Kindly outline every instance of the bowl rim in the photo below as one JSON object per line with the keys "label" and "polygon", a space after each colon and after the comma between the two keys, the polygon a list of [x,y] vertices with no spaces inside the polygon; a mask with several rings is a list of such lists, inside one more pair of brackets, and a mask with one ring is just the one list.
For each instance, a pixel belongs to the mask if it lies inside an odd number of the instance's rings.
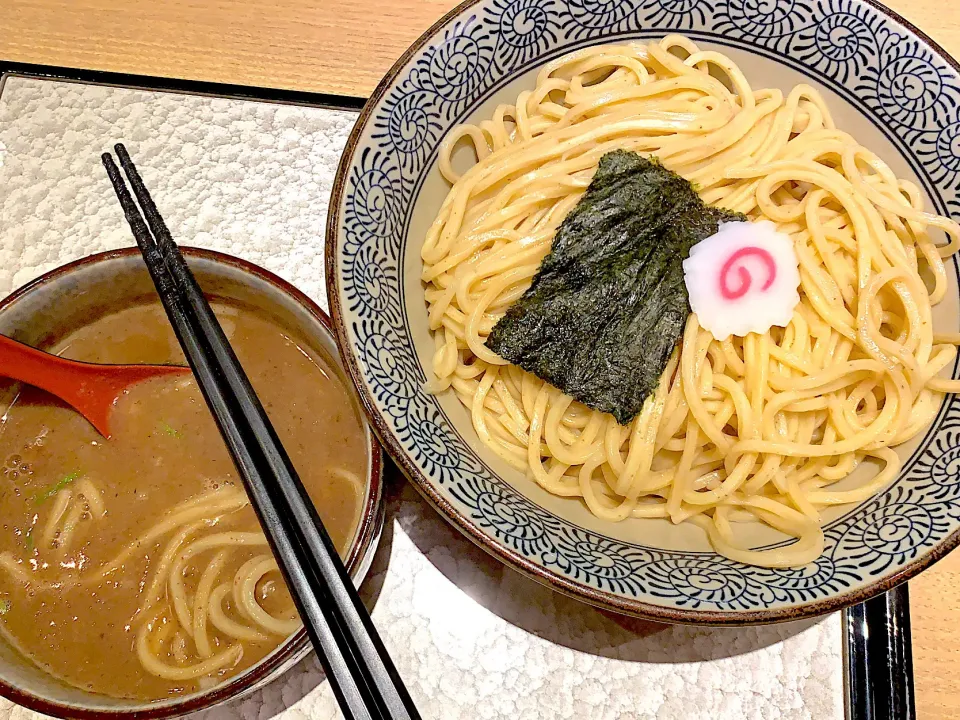
{"label": "bowl rim", "polygon": [[[574,581],[536,564],[518,552],[494,541],[439,493],[432,483],[410,459],[383,418],[369,389],[350,342],[342,305],[337,265],[342,206],[348,179],[361,139],[379,105],[411,60],[464,12],[483,5],[490,0],[463,0],[420,35],[390,67],[362,108],[341,155],[331,192],[326,225],[325,268],[328,299],[338,346],[367,417],[388,454],[428,502],[451,524],[477,545],[500,561],[536,581],[566,595],[603,609],[664,623],[721,626],[742,626],[793,621],[824,615],[864,601],[887,591],[913,577],[939,560],[960,544],[960,528],[935,546],[888,576],[871,581],[857,588],[821,599],[784,607],[743,611],[727,610],[717,611],[675,608],[610,594]],[[865,6],[901,25],[926,45],[960,76],[960,63],[932,38],[900,14],[875,0],[850,0]]]}
{"label": "bowl rim", "polygon": [[[83,720],[108,717],[142,720],[177,717],[221,704],[274,679],[274,675],[287,669],[307,653],[311,643],[303,626],[272,652],[245,672],[216,687],[161,705],[125,709],[121,708],[90,709],[45,698],[15,686],[0,677],[0,696],[32,710],[56,717]],[[379,541],[383,523],[383,450],[376,432],[370,431],[368,449],[370,464],[367,480],[370,489],[350,551],[344,563],[352,578],[361,581]],[[290,297],[310,315],[337,346],[341,361],[346,368],[329,315],[302,291],[277,275],[249,261],[221,252],[187,246],[179,246],[187,260],[200,260],[230,267],[265,282],[281,293]],[[137,248],[129,247],[97,253],[80,258],[48,271],[15,290],[0,301],[0,313],[43,286],[59,281],[81,268],[141,256]]]}

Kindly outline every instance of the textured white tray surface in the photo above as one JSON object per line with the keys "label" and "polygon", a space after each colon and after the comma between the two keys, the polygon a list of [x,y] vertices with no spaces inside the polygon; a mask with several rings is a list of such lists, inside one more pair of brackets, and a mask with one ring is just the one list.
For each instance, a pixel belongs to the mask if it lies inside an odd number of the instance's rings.
{"label": "textured white tray surface", "polygon": [[[744,629],[715,629],[657,625],[608,615],[554,593],[493,561],[452,529],[395,472],[390,479],[387,530],[364,593],[376,601],[372,616],[425,719],[539,719],[824,720],[843,717],[840,616],[816,622]],[[326,306],[323,272],[323,227],[335,168],[356,113],[150,92],[8,77],[0,95],[0,297],[66,260],[134,244],[98,157],[120,139],[127,144],[177,241],[240,255],[274,271]],[[262,691],[240,702],[206,712],[206,718],[334,718],[340,715],[313,656]],[[0,720],[40,717],[0,698]]]}

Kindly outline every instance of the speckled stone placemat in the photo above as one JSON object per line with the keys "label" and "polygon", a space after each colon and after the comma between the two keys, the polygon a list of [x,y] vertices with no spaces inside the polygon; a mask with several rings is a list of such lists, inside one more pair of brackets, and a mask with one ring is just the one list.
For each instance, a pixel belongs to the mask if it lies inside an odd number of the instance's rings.
{"label": "speckled stone placemat", "polygon": [[[388,482],[387,528],[363,594],[374,604],[373,617],[425,719],[732,720],[831,720],[843,717],[842,632],[838,614],[818,621],[745,629],[716,629],[661,625],[612,616],[558,595],[494,561],[447,525],[394,470]],[[116,141],[126,142],[178,242],[237,254],[282,275],[325,307],[323,237],[328,198],[337,162],[356,115],[352,112],[7,77],[0,93],[0,297],[59,264],[91,253],[134,244],[98,157]],[[340,714],[313,656],[262,691],[242,701],[206,712],[205,718],[336,718]],[[0,699],[0,720],[23,720],[40,716]]]}

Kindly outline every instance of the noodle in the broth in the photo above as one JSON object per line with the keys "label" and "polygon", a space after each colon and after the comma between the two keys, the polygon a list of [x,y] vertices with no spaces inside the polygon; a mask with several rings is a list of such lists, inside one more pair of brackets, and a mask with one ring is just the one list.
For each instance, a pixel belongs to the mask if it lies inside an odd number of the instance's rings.
{"label": "noodle in the broth", "polygon": [[[0,553],[0,567],[14,578],[40,592],[60,591],[74,587],[93,588],[124,571],[124,567],[146,549],[166,539],[141,588],[139,607],[129,623],[137,627],[135,644],[136,656],[146,672],[166,680],[181,682],[205,679],[237,664],[243,655],[244,643],[262,643],[289,636],[301,626],[293,604],[288,602],[282,617],[269,613],[258,600],[258,585],[268,574],[280,572],[263,532],[231,529],[235,521],[245,521],[240,512],[251,508],[249,499],[243,489],[227,484],[179,504],[94,572],[79,573],[52,581],[37,580],[11,552]],[[66,489],[57,492],[39,546],[55,548],[62,556],[68,547],[82,520],[91,521],[103,516],[106,511],[102,493],[85,477],[74,490]],[[239,550],[250,556],[232,575],[224,575],[226,561]],[[362,480],[346,468],[335,468],[331,471],[360,487]],[[189,574],[201,577],[192,595],[183,579]],[[224,609],[225,600],[246,623],[231,618]]]}
{"label": "noodle in the broth", "polygon": [[[291,597],[196,380],[185,375],[136,383],[121,396],[111,414],[112,436],[103,438],[82,416],[29,386],[0,387],[5,406],[0,419],[0,508],[5,532],[0,533],[0,644],[13,647],[39,669],[82,691],[148,702],[185,696],[242,675],[275,653],[300,626]],[[268,312],[215,300],[213,310],[229,330],[232,344],[338,550],[342,555],[359,551],[366,494],[367,435],[338,369],[293,327],[284,327]],[[63,334],[43,349],[77,360],[112,364],[184,362],[176,338],[159,301],[112,308]]]}

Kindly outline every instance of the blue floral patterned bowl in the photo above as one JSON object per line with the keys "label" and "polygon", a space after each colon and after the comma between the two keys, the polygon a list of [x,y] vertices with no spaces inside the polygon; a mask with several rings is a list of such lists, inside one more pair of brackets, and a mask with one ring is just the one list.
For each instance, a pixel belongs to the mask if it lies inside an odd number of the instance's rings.
{"label": "blue floral patterned bowl", "polygon": [[[942,214],[960,211],[960,66],[916,28],[867,0],[475,0],[463,3],[422,36],[393,67],[366,106],[350,138],[334,186],[327,231],[327,282],[340,346],[369,416],[393,458],[440,512],[477,543],[508,564],[561,591],[611,609],[672,622],[745,623],[778,621],[828,612],[883,591],[921,571],[960,542],[960,404],[951,396],[927,433],[905,448],[903,474],[880,496],[827,517],[825,552],[817,562],[798,569],[774,570],[743,565],[713,553],[702,531],[648,519],[608,525],[589,515],[578,501],[552,497],[497,459],[476,438],[467,412],[454,397],[428,395],[422,388],[432,348],[420,282],[419,246],[446,193],[436,162],[438,145],[447,130],[466,119],[489,115],[493,107],[531,86],[538,66],[576,48],[608,40],[649,39],[680,31],[704,46],[723,50],[744,68],[753,85],[788,88],[802,81],[819,87],[831,105],[836,122],[880,154],[901,176],[913,178],[927,194],[929,204]],[[957,266],[951,264],[952,291],[934,314],[941,327],[958,327]],[[759,529],[756,546],[784,541]]]}

